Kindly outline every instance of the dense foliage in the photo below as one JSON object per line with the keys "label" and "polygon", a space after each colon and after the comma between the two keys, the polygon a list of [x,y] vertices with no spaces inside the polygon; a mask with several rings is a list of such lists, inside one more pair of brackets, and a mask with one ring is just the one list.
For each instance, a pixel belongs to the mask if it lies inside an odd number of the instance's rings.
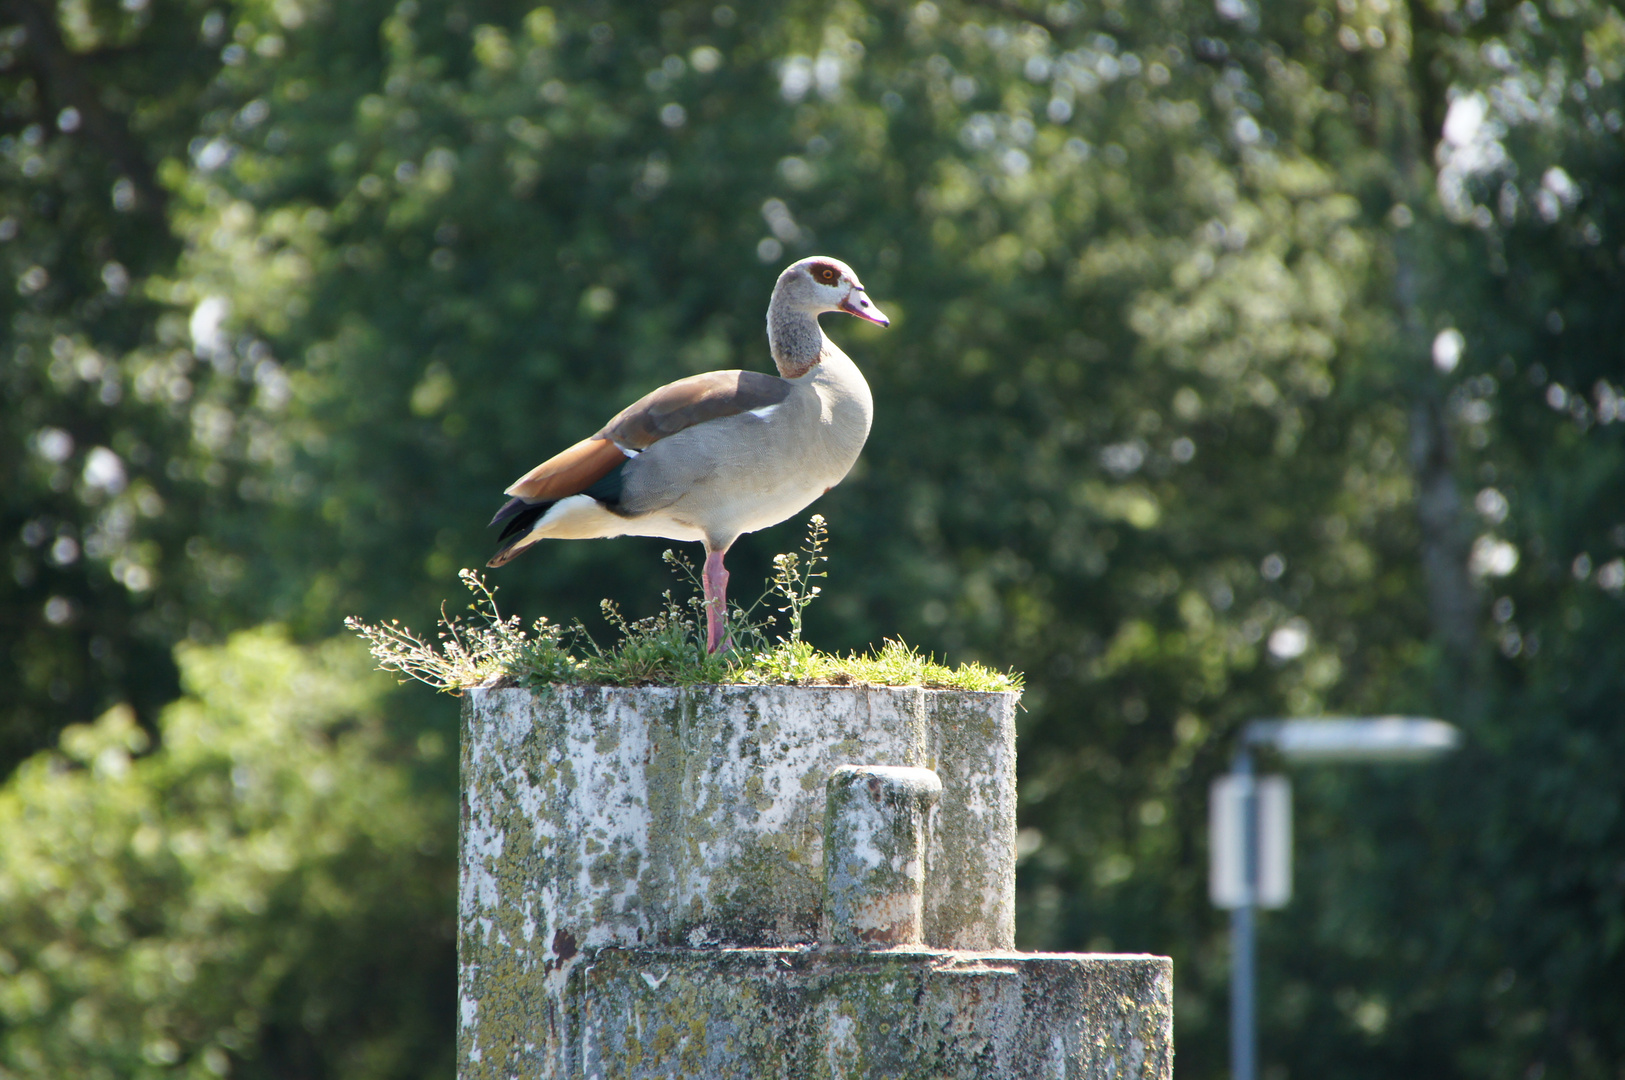
{"label": "dense foliage", "polygon": [[[38,891],[39,850],[7,835],[0,893],[31,896],[16,919],[62,920],[152,897],[153,915],[114,923],[130,942],[186,950],[210,890],[144,864],[134,834],[238,809],[167,797],[190,750],[161,708],[182,691],[168,653],[272,620],[309,643],[338,634],[343,614],[427,624],[492,542],[480,527],[513,476],[656,384],[709,367],[766,367],[761,317],[777,269],[816,250],[846,259],[894,321],[890,330],[827,319],[877,392],[876,428],[856,472],[818,504],[835,534],[824,602],[807,611],[806,639],[834,651],[901,636],[929,651],[1024,671],[1021,914],[1025,945],[1173,953],[1180,1074],[1219,1075],[1224,1057],[1225,935],[1205,896],[1205,798],[1239,725],[1254,716],[1412,711],[1462,722],[1469,748],[1429,771],[1307,772],[1298,778],[1299,897],[1264,923],[1265,1063],[1279,1075],[1614,1076],[1625,1062],[1625,825],[1620,799],[1625,508],[1620,342],[1625,339],[1625,19],[1591,0],[1095,2],[578,3],[533,8],[484,0],[8,1],[0,6],[0,260],[16,288],[0,291],[0,534],[11,572],[0,580],[0,756],[21,766],[4,797],[52,829],[102,830],[60,858],[64,895]],[[224,994],[144,983],[103,957],[4,944],[7,986],[57,987],[0,1002],[0,1067],[33,1076],[174,1060],[265,1075],[418,1075],[446,1067],[445,970],[282,886],[289,904],[238,913],[246,942],[211,956]],[[370,762],[356,797],[414,803],[377,823],[337,812],[333,842],[376,847],[329,882],[348,906],[403,925],[449,918],[447,860],[408,852],[447,850],[455,781],[419,762],[419,748],[452,737],[449,710],[410,695],[309,707],[267,678],[253,699],[193,688],[218,716],[309,716],[306,734],[256,744],[269,773],[288,778],[285,813],[212,830],[186,875],[233,874],[260,830],[294,830],[300,859],[331,859],[302,829],[298,776]],[[606,594],[634,618],[658,611],[665,541],[550,545],[495,576],[512,611],[592,623]],[[734,575],[761,580],[801,527],[794,522],[735,547]],[[311,664],[262,636],[231,639],[232,663]],[[94,1040],[61,995],[102,978]],[[318,739],[323,724],[388,707],[391,723]],[[344,968],[377,972],[398,996],[379,1001]],[[92,743],[130,763],[104,788]],[[277,1056],[297,1026],[305,1059]]]}
{"label": "dense foliage", "polygon": [[384,733],[379,704],[388,681],[371,672],[364,652],[345,641],[301,651],[273,628],[235,634],[223,647],[184,646],[180,654],[186,696],[164,710],[155,751],[126,706],[64,732],[60,752],[38,755],[20,768],[0,798],[0,1069],[5,1075],[101,1078],[330,1075],[362,1078],[452,1072],[444,1020],[456,1002],[450,862],[456,843],[444,800],[423,799],[410,782],[418,766],[448,757],[451,747],[428,733],[406,758]]}

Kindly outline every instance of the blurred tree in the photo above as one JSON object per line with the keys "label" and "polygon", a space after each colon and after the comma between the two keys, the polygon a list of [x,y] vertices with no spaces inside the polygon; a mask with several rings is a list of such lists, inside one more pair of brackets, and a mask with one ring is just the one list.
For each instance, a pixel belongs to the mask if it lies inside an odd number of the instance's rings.
{"label": "blurred tree", "polygon": [[[1473,591],[1464,632],[1459,606],[1432,597],[1435,705],[1468,725],[1468,750],[1430,776],[1315,777],[1309,836],[1326,838],[1305,867],[1309,903],[1286,918],[1276,940],[1287,971],[1275,997],[1279,1055],[1295,1067],[1348,1076],[1404,1070],[1432,1075],[1601,1077],[1616,1075],[1625,1059],[1625,875],[1625,829],[1615,777],[1625,765],[1619,662],[1625,580],[1625,416],[1620,407],[1620,342],[1625,339],[1625,206],[1621,199],[1625,19],[1607,4],[1409,6],[1416,46],[1402,90],[1427,156],[1413,179],[1411,382],[1424,411],[1417,438],[1443,499],[1457,502],[1456,568]],[[1325,1032],[1340,1028],[1352,1035],[1329,1048]]]}
{"label": "blurred tree", "polygon": [[[181,247],[170,232],[168,193],[157,177],[165,163],[177,169],[208,105],[223,17],[202,2],[55,4],[42,0],[0,2],[0,264],[13,287],[0,290],[0,534],[7,564],[0,592],[0,773],[7,772],[28,752],[50,744],[65,723],[88,719],[118,701],[131,702],[146,723],[177,690],[169,648],[184,633],[196,576],[183,549],[211,499],[190,468],[188,406],[196,377],[193,357],[172,348],[185,340],[185,318],[151,290],[152,275],[170,270]],[[136,353],[167,315],[164,355]]]}
{"label": "blurred tree", "polygon": [[39,754],[20,769],[0,796],[0,1073],[18,1078],[261,1077],[382,1078],[450,1074],[456,972],[452,931],[455,802],[443,783],[425,787],[414,775],[453,756],[433,735],[413,744],[384,733],[378,708],[388,681],[370,671],[365,653],[347,641],[301,651],[275,630],[256,630],[216,647],[187,646],[178,654],[187,696],[166,708],[159,726],[165,744],[153,753],[126,706],[64,732],[60,751]]}

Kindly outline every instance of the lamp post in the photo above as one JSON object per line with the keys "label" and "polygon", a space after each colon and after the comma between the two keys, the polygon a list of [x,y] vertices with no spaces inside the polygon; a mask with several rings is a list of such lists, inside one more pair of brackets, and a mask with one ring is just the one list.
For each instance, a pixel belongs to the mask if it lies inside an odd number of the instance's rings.
{"label": "lamp post", "polygon": [[1442,720],[1405,717],[1254,720],[1244,727],[1230,773],[1216,780],[1210,794],[1210,896],[1215,905],[1231,911],[1232,957],[1231,986],[1231,1080],[1257,1080],[1257,1030],[1255,1005],[1256,907],[1282,908],[1291,896],[1291,831],[1290,788],[1284,776],[1255,777],[1254,748],[1270,747],[1289,764],[1332,764],[1420,762],[1454,750],[1460,743],[1460,730]]}

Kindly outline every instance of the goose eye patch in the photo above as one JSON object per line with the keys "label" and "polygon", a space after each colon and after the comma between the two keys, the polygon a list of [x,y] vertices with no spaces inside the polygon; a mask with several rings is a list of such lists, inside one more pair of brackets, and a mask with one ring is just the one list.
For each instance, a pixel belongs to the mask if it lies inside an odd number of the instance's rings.
{"label": "goose eye patch", "polygon": [[815,281],[825,285],[833,285],[839,280],[840,274],[836,268],[828,264],[814,264],[810,269]]}

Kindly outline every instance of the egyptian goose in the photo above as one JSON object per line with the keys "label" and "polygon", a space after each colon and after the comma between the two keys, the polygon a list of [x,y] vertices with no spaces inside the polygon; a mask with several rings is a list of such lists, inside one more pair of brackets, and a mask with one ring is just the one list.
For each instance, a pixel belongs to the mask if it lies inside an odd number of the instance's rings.
{"label": "egyptian goose", "polygon": [[813,256],[792,264],[778,277],[767,312],[768,338],[778,377],[739,369],[690,376],[655,390],[619,413],[602,429],[532,469],[505,491],[511,497],[490,524],[506,523],[489,566],[499,567],[544,538],[591,538],[635,535],[703,542],[707,553],[702,576],[710,653],[723,647],[728,575],[722,560],[737,537],[782,522],[806,507],[846,476],[865,442],[872,420],[872,393],[854,362],[824,334],[817,318],[825,312],[845,312],[885,327],[890,320],[871,302],[854,271],[837,259]]}

